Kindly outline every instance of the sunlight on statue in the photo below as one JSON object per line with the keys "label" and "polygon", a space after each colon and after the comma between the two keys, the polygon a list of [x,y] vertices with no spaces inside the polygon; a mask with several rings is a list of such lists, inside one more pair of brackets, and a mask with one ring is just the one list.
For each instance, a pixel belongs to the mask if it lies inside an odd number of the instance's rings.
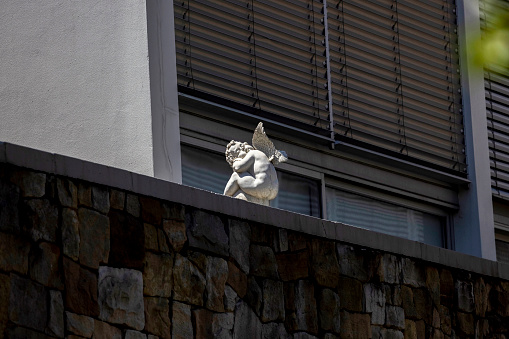
{"label": "sunlight on statue", "polygon": [[272,200],[277,196],[279,187],[276,171],[274,165],[287,161],[287,156],[285,152],[276,150],[275,146],[266,135],[262,124],[260,121],[254,132],[252,140],[252,146],[246,143],[232,140],[226,147],[226,160],[232,168],[233,172],[224,190],[224,195],[268,206],[270,200]]}

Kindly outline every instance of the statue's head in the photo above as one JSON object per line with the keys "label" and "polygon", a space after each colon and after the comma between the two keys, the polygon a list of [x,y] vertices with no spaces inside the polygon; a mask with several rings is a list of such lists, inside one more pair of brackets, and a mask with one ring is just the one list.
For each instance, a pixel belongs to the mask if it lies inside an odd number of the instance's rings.
{"label": "statue's head", "polygon": [[237,159],[241,159],[245,157],[246,154],[250,151],[254,149],[254,148],[245,142],[241,142],[233,140],[227,145],[225,153],[226,159],[226,160],[230,166],[233,166],[233,162]]}

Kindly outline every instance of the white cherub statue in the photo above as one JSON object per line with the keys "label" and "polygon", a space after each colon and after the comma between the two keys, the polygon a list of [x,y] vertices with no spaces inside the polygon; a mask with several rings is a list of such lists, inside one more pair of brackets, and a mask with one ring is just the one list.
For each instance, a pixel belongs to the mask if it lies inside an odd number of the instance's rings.
{"label": "white cherub statue", "polygon": [[285,152],[276,150],[275,146],[266,135],[261,121],[256,128],[253,135],[252,142],[253,146],[248,145],[246,142],[240,142],[232,140],[227,146],[225,154],[227,161],[234,171],[225,187],[224,195],[230,196],[244,200],[268,206],[270,200],[273,200],[278,194],[279,185],[274,165],[288,160],[287,156]]}

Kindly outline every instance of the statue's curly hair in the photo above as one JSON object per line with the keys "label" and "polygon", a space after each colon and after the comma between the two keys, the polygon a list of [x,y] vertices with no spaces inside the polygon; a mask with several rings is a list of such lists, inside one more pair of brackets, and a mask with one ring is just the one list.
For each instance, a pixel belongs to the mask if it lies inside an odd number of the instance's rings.
{"label": "statue's curly hair", "polygon": [[[226,160],[231,167],[233,166],[233,162],[238,158],[238,154],[242,151],[246,152],[247,153],[251,149],[246,149],[246,146],[250,146],[245,142],[240,142],[233,140],[231,140],[228,144],[225,152]],[[240,143],[240,147],[237,152],[233,153],[230,150],[231,146],[235,145],[236,143]]]}

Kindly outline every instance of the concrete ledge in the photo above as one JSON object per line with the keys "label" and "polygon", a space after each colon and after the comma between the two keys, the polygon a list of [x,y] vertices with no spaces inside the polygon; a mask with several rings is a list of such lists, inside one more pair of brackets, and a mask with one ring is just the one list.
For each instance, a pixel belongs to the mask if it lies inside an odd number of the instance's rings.
{"label": "concrete ledge", "polygon": [[30,169],[83,180],[165,200],[213,212],[268,225],[279,227],[321,237],[423,260],[441,265],[499,278],[509,280],[509,265],[467,255],[457,252],[359,228],[278,209],[254,204],[198,189],[114,168],[60,155],[6,143],[0,143],[0,162]]}

